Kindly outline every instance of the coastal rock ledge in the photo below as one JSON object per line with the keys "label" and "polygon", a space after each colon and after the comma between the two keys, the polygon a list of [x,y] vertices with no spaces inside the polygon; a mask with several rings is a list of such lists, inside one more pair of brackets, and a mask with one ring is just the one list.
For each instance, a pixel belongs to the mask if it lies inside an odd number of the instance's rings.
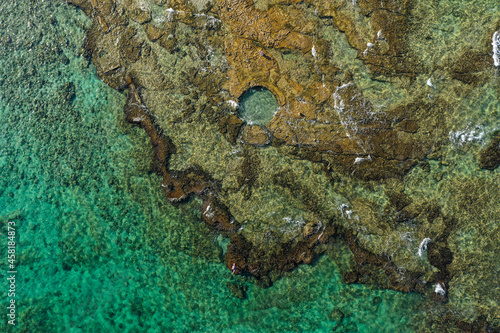
{"label": "coastal rock ledge", "polygon": [[[230,240],[224,260],[232,273],[255,277],[259,285],[266,287],[298,265],[311,263],[319,254],[326,253],[334,260],[340,260],[336,252],[341,245],[352,255],[348,264],[339,265],[346,283],[362,283],[406,292],[415,291],[428,294],[445,304],[455,287],[473,288],[462,278],[454,280],[464,263],[465,253],[459,249],[459,231],[477,207],[489,207],[492,211],[482,217],[491,220],[498,216],[498,188],[487,198],[467,186],[493,188],[494,180],[488,175],[497,172],[497,145],[493,144],[481,157],[483,172],[490,172],[479,181],[446,177],[446,160],[451,147],[450,136],[456,125],[452,120],[459,98],[478,90],[490,80],[493,61],[488,55],[490,32],[484,32],[484,42],[478,48],[464,50],[435,70],[411,42],[417,39],[426,40],[417,21],[418,1],[381,2],[368,0],[349,1],[157,0],[69,0],[93,19],[85,44],[85,54],[92,59],[100,78],[111,87],[127,95],[125,114],[127,120],[142,127],[149,135],[155,151],[155,170],[162,178],[161,185],[169,202],[180,203],[190,200],[200,202],[201,218],[207,227]],[[278,102],[277,112],[267,125],[247,123],[238,116],[238,105],[243,94],[255,87],[269,90]],[[452,318],[456,326],[476,325],[478,318],[498,326],[498,307],[493,310],[493,302],[477,300],[478,314],[465,320]],[[421,184],[433,184],[441,191],[454,194],[450,202],[439,201],[443,193],[427,196],[418,189]],[[469,203],[469,209],[449,210],[464,200]],[[493,257],[480,257],[477,262],[489,266]],[[424,250],[418,247],[425,238],[433,239]],[[435,284],[447,292],[436,296]]]}

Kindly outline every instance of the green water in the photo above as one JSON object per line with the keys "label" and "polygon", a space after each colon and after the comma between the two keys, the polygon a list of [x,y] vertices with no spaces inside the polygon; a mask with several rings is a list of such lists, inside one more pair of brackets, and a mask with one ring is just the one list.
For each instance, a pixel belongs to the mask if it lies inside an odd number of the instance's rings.
{"label": "green water", "polygon": [[268,89],[261,87],[255,87],[246,91],[240,98],[239,109],[238,113],[241,119],[249,124],[262,125],[267,125],[275,115],[278,109],[278,103],[275,97]]}
{"label": "green water", "polygon": [[[7,274],[7,221],[15,222],[17,248],[16,301],[16,326],[8,325],[5,314],[9,300],[7,284],[2,284],[2,317],[0,328],[18,332],[358,332],[416,332],[426,324],[426,304],[422,296],[343,284],[338,266],[351,260],[345,249],[334,249],[311,265],[303,265],[267,289],[261,289],[244,277],[232,275],[222,262],[223,251],[217,239],[200,221],[196,200],[180,208],[167,204],[162,195],[159,177],[152,171],[150,142],[143,131],[124,122],[122,112],[125,96],[109,88],[96,77],[94,67],[83,57],[81,47],[89,20],[75,8],[53,1],[3,2],[0,6],[0,124],[0,216],[3,253],[0,278],[5,282]],[[260,91],[241,102],[245,110],[262,103],[252,99],[262,94],[273,106],[245,120],[257,124],[267,124],[278,107],[269,91]],[[230,285],[246,290],[247,298],[243,300],[231,296]]]}

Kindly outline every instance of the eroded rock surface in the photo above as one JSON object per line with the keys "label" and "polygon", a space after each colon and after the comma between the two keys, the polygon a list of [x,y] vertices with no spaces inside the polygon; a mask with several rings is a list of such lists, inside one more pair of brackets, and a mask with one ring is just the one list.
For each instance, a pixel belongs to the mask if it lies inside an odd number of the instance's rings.
{"label": "eroded rock surface", "polygon": [[[441,171],[445,162],[436,167],[434,161],[444,161],[454,135],[453,111],[463,100],[476,98],[475,87],[488,81],[492,62],[485,42],[477,50],[461,52],[453,63],[432,67],[409,42],[411,38],[424,38],[425,27],[415,26],[417,2],[412,0],[393,2],[365,1],[263,1],[241,0],[197,1],[71,0],[94,20],[86,41],[86,53],[92,57],[99,76],[113,88],[129,93],[125,112],[128,120],[143,127],[150,135],[156,154],[156,171],[163,176],[162,186],[169,202],[181,202],[194,195],[202,200],[201,218],[211,229],[231,239],[224,260],[233,274],[251,274],[264,286],[301,263],[310,263],[334,241],[346,241],[354,256],[353,266],[344,273],[344,281],[368,283],[403,291],[433,292],[433,284],[439,283],[448,288],[452,279],[454,241],[459,223],[449,211],[443,212],[444,204],[414,189],[419,182],[448,181]],[[273,119],[265,126],[246,124],[238,117],[237,107],[240,96],[251,87],[266,87],[276,98],[280,107]],[[426,257],[417,256],[419,241],[427,237],[433,238]],[[486,149],[481,158],[482,167],[492,170],[489,156],[495,156],[494,147]],[[458,219],[466,219],[466,211]]]}

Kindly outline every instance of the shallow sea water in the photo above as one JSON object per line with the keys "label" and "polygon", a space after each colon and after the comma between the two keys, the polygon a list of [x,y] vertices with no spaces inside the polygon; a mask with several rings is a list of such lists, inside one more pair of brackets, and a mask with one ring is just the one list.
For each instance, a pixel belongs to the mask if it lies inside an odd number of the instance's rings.
{"label": "shallow sea water", "polygon": [[242,120],[249,124],[266,125],[270,122],[278,110],[278,102],[272,93],[265,88],[258,87],[260,88],[251,88],[242,95],[240,99],[238,114]]}
{"label": "shallow sea water", "polygon": [[[221,260],[222,250],[215,234],[210,233],[200,221],[196,200],[183,207],[171,206],[164,200],[158,176],[152,171],[150,143],[144,131],[124,122],[122,112],[125,96],[111,89],[99,80],[91,63],[83,57],[81,48],[88,19],[79,10],[53,0],[45,1],[3,2],[0,6],[0,133],[0,230],[3,250],[0,279],[6,280],[7,221],[15,221],[17,249],[16,302],[16,326],[7,325],[8,285],[3,283],[0,329],[10,332],[384,332],[415,332],[426,325],[426,301],[422,295],[374,289],[361,285],[343,283],[337,266],[327,254],[311,265],[303,265],[267,289],[261,289],[243,278],[232,276]],[[230,295],[228,283],[246,290],[247,299],[241,300]],[[203,247],[208,254],[204,257],[197,256],[197,247]],[[433,183],[420,186],[424,192]]]}

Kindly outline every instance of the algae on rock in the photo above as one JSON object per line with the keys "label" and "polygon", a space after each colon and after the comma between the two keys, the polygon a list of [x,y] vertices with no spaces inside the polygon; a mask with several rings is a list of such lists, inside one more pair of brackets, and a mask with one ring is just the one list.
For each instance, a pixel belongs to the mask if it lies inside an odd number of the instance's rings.
{"label": "algae on rock", "polygon": [[[494,23],[485,23],[474,30],[474,37],[484,42],[474,45],[463,38],[470,20],[430,8],[421,0],[381,3],[374,1],[228,1],[96,1],[72,0],[94,19],[85,44],[104,82],[117,90],[129,89],[129,120],[147,128],[157,150],[169,148],[159,153],[164,190],[171,201],[179,201],[192,194],[202,199],[202,218],[212,228],[230,238],[225,263],[234,273],[248,273],[260,279],[275,277],[301,263],[308,263],[327,248],[326,243],[343,238],[353,253],[355,265],[345,280],[379,284],[385,288],[434,294],[434,283],[445,286],[449,295],[449,307],[460,310],[463,297],[458,291],[463,286],[473,291],[456,258],[466,261],[466,252],[461,245],[466,234],[475,234],[465,222],[472,219],[476,230],[498,229],[498,209],[478,191],[464,191],[462,187],[476,180],[466,168],[478,168],[472,153],[457,153],[453,139],[465,138],[464,146],[477,139],[466,135],[469,121],[486,130],[477,141],[488,139],[498,128],[498,84],[488,52]],[[246,90],[262,86],[275,97],[279,107],[271,120],[255,125],[238,117],[237,102]],[[475,257],[481,268],[473,272],[482,291],[492,276],[482,276],[480,271],[497,262],[488,250],[498,253],[498,247],[487,241]],[[465,202],[486,203],[489,222],[459,208]],[[460,21],[460,33],[447,35],[426,25],[430,12],[441,29]],[[480,171],[492,189],[491,198],[498,197],[498,169]],[[493,302],[476,299],[465,303],[483,316],[490,313]],[[432,238],[427,255],[418,255],[419,245],[424,238]],[[445,52],[450,42],[454,42],[460,52]],[[474,244],[481,244],[480,237],[469,237]],[[466,3],[456,10],[471,10]],[[489,19],[493,14],[481,10]],[[437,185],[439,196],[431,190]],[[460,183],[450,180],[460,176]]]}

